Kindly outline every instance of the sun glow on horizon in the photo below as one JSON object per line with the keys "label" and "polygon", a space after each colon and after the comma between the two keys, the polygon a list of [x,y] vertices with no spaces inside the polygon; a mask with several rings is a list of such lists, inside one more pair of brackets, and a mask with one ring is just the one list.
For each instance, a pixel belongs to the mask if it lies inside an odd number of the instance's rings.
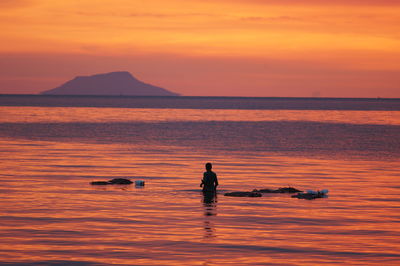
{"label": "sun glow on horizon", "polygon": [[[157,82],[185,95],[199,95],[199,88],[204,95],[283,96],[308,96],[317,90],[324,96],[340,96],[375,97],[378,92],[384,97],[399,97],[400,41],[398,27],[400,20],[400,6],[391,1],[339,1],[333,4],[328,1],[244,1],[187,1],[175,0],[166,2],[158,0],[147,1],[109,0],[96,1],[90,0],[74,1],[20,0],[16,1],[6,1],[0,5],[0,57],[13,61],[17,57],[28,55],[23,63],[31,67],[24,67],[23,73],[7,69],[9,62],[0,63],[0,69],[5,70],[0,78],[0,91],[5,91],[11,79],[18,80],[16,89],[24,87],[22,77],[38,77],[32,74],[39,63],[31,58],[36,55],[46,61],[48,57],[57,57],[61,68],[57,75],[48,75],[47,86],[54,86],[54,79],[61,79],[84,72],[108,71],[119,65],[143,76],[150,82]],[[69,70],[73,64],[78,65],[86,59],[85,66]],[[232,60],[240,64],[246,64],[247,68],[231,64]],[[203,68],[211,68],[213,73],[204,73]],[[44,76],[49,67],[45,67],[39,76]],[[276,65],[277,69],[270,69],[264,65]],[[187,69],[203,71],[189,73]],[[250,88],[243,88],[244,84],[252,84]],[[150,63],[156,71],[150,72]],[[77,58],[72,63],[69,58]],[[141,58],[146,58],[144,65]]]}

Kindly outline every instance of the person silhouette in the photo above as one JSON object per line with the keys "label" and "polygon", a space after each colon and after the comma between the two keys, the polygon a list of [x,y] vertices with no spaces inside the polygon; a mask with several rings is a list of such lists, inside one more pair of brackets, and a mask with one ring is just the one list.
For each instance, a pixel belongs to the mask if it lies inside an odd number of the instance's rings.
{"label": "person silhouette", "polygon": [[218,181],[216,173],[211,170],[212,168],[212,164],[210,163],[206,163],[205,168],[206,168],[206,172],[204,172],[202,181],[201,182],[200,187],[204,188],[202,189],[204,193],[215,193],[218,185]]}

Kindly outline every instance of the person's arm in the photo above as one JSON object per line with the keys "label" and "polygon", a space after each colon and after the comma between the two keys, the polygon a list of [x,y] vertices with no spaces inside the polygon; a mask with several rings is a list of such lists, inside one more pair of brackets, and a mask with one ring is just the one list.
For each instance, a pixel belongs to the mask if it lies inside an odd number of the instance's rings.
{"label": "person's arm", "polygon": [[203,174],[203,179],[201,181],[200,187],[203,187],[204,183],[204,175],[206,174]]}
{"label": "person's arm", "polygon": [[219,185],[216,173],[215,176],[215,188]]}

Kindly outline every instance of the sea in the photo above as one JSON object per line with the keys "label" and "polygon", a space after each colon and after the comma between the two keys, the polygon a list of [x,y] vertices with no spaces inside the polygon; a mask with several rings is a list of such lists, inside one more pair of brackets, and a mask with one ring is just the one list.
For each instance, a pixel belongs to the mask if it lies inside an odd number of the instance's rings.
{"label": "sea", "polygon": [[[400,99],[278,98],[204,97],[134,97],[22,95],[0,95],[0,265],[56,266],[155,265],[400,265]],[[289,194],[265,194],[261,197],[227,197],[224,193],[260,189],[275,189],[290,186],[304,191],[328,189],[328,197],[311,200],[294,198]],[[214,198],[203,197],[200,186],[206,162],[211,162],[219,180],[218,192]],[[145,186],[125,185],[93,186],[91,181],[106,181],[115,178],[145,181]]]}

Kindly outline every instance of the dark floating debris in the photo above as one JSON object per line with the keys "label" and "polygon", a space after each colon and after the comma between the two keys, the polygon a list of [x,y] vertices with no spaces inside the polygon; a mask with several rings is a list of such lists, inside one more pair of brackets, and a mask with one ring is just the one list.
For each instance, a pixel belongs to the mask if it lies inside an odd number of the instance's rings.
{"label": "dark floating debris", "polygon": [[132,184],[133,182],[131,180],[122,178],[117,178],[113,179],[107,182],[110,182],[112,184]]}
{"label": "dark floating debris", "polygon": [[94,181],[89,184],[93,185],[101,185],[124,184],[132,184],[133,182],[131,180],[123,178],[117,178],[107,181]]}
{"label": "dark floating debris", "polygon": [[261,190],[254,189],[253,192],[266,193],[295,193],[302,192],[302,191],[292,187],[283,187],[275,190],[269,189],[259,189]]}
{"label": "dark floating debris", "polygon": [[262,197],[262,194],[258,192],[228,192],[230,193],[225,193],[224,196],[241,197]]}
{"label": "dark floating debris", "polygon": [[253,191],[249,192],[233,192],[223,194],[226,196],[239,197],[262,197],[262,193],[295,193],[302,192],[302,191],[292,187],[284,187],[273,190],[274,189],[259,189],[261,190],[254,189]]}
{"label": "dark floating debris", "polygon": [[291,187],[281,187],[283,188],[273,189],[254,189],[253,191],[249,192],[243,192],[241,191],[225,193],[224,196],[239,197],[262,197],[263,192],[264,193],[297,193],[296,195],[292,195],[293,198],[306,199],[310,199],[308,200],[319,198],[324,198],[328,197],[328,190],[326,189],[319,191],[308,190],[307,192],[304,192],[295,188]]}
{"label": "dark floating debris", "polygon": [[309,190],[305,193],[299,193],[295,195],[290,196],[293,198],[303,199],[307,199],[310,200],[318,198],[324,198],[328,197],[328,191],[329,190],[325,189],[320,191],[315,191]]}
{"label": "dark floating debris", "polygon": [[89,184],[94,185],[107,185],[112,184],[107,181],[94,181]]}

